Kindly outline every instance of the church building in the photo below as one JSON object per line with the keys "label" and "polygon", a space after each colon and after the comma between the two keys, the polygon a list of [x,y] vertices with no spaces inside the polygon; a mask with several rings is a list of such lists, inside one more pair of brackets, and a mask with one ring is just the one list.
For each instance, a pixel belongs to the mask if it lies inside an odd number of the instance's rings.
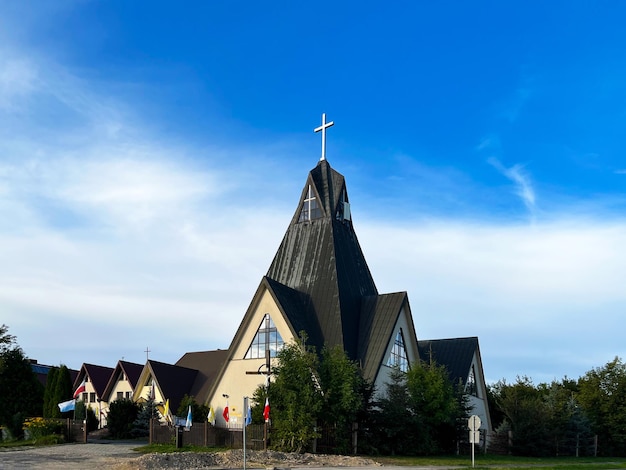
{"label": "church building", "polygon": [[[308,344],[320,351],[324,347],[342,346],[349,357],[360,365],[364,378],[374,383],[378,392],[384,391],[392,368],[396,366],[403,370],[419,365],[420,360],[434,359],[458,374],[458,367],[451,368],[445,361],[456,361],[455,351],[463,356],[468,369],[451,379],[469,384],[472,380],[473,403],[487,431],[491,431],[484,381],[477,340],[455,339],[421,345],[417,338],[407,292],[379,294],[369,269],[354,228],[348,191],[344,176],[331,167],[325,155],[325,132],[333,123],[327,123],[323,114],[322,125],[314,130],[322,132],[322,157],[308,175],[294,213],[282,241],[266,274],[261,280],[228,350],[222,366],[207,392],[206,403],[214,407],[218,426],[240,427],[244,414],[241,407],[244,396],[251,396],[257,387],[265,383],[268,366],[284,344],[296,340],[302,331],[306,332]],[[228,406],[230,418],[227,424],[222,416],[222,410]],[[460,340],[464,347],[457,351],[452,345]],[[438,358],[437,351],[447,352]]]}

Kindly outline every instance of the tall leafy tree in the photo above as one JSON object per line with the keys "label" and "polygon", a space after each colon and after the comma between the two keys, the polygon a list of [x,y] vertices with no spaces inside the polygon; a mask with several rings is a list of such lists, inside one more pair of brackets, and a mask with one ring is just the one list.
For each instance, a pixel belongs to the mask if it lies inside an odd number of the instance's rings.
{"label": "tall leafy tree", "polygon": [[322,399],[322,406],[320,412],[320,423],[334,430],[335,452],[350,452],[352,426],[355,422],[358,413],[363,406],[363,400],[361,395],[362,379],[357,364],[349,359],[343,348],[336,346],[331,348],[325,347],[322,351],[319,367],[320,385],[323,392]]}
{"label": "tall leafy tree", "polygon": [[599,453],[603,455],[616,456],[626,456],[626,365],[617,357],[605,365],[589,371],[580,379],[578,384],[580,390],[578,398],[581,405],[590,419],[594,430],[598,434],[599,446]]}
{"label": "tall leafy tree", "polygon": [[459,400],[445,368],[432,361],[422,363],[411,368],[407,373],[407,385],[409,396],[409,406],[416,419],[418,438],[416,443],[419,453],[430,454],[453,450],[456,443],[456,432],[459,416],[462,412]]}
{"label": "tall leafy tree", "polygon": [[189,406],[191,406],[192,412],[192,417],[195,422],[200,422],[206,420],[208,415],[209,409],[207,405],[197,403],[194,396],[190,396],[185,394],[181,400],[180,404],[177,410],[176,415],[182,417],[186,417],[188,412]]}
{"label": "tall leafy tree", "polygon": [[320,381],[318,375],[318,358],[314,350],[306,345],[306,336],[299,341],[286,344],[277,356],[278,363],[274,370],[275,379],[269,389],[269,393],[272,410],[272,447],[278,450],[297,452],[305,450],[308,444],[318,435],[316,429],[318,415],[322,406],[323,398]]}

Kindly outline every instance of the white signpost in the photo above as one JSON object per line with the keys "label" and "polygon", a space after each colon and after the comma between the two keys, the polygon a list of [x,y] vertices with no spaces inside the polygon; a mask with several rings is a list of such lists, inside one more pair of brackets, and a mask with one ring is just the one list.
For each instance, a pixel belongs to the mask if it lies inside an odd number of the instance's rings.
{"label": "white signpost", "polygon": [[479,444],[480,440],[480,434],[479,430],[481,425],[481,421],[478,415],[472,415],[468,420],[469,436],[469,440],[471,447],[471,451],[472,467],[476,466],[475,465],[474,444]]}

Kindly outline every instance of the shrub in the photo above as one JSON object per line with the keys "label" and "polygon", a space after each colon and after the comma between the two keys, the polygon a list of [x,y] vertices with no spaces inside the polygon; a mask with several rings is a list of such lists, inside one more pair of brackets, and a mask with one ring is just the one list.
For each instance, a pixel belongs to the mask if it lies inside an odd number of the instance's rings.
{"label": "shrub", "polygon": [[64,425],[63,421],[58,419],[37,417],[24,420],[23,430],[27,432],[31,439],[38,440],[47,436],[58,435],[62,435],[64,430]]}

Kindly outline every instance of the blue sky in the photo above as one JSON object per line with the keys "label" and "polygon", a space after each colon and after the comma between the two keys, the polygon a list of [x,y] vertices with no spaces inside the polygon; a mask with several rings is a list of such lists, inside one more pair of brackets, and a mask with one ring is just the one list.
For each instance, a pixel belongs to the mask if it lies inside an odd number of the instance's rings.
{"label": "blue sky", "polygon": [[91,1],[23,2],[10,0],[0,4],[0,323],[7,324],[26,353],[44,363],[79,367],[84,362],[113,366],[120,359],[143,363],[147,346],[153,359],[172,363],[186,352],[227,347],[292,217],[307,175],[320,158],[320,136],[313,133],[324,111],[336,125],[328,131],[327,156],[332,166],[347,178],[355,228],[380,292],[408,291],[419,339],[478,336],[488,382],[528,375],[537,382],[578,376],[624,354],[626,203],[626,131],[626,31],[622,25],[626,7],[622,2],[269,2],[159,2]]}

